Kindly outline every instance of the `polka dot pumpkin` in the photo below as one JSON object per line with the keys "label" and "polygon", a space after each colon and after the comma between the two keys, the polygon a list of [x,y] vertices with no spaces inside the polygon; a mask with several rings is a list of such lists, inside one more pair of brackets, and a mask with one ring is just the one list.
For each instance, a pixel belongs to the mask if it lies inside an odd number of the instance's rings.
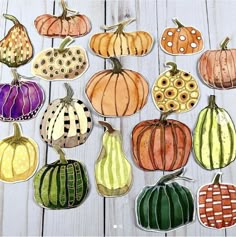
{"label": "polka dot pumpkin", "polygon": [[192,75],[184,71],[177,69],[177,65],[173,62],[169,62],[165,65],[171,66],[171,69],[166,71],[157,78],[154,85],[152,90],[152,94],[153,100],[158,109],[163,112],[173,110],[176,112],[185,112],[190,110],[197,104],[199,97],[199,89],[198,85],[196,81],[192,76]]}
{"label": "polka dot pumpkin", "polygon": [[177,26],[177,28],[166,28],[163,33],[160,42],[162,49],[167,53],[174,55],[192,54],[200,52],[203,48],[203,40],[201,34],[201,32],[195,28],[190,26],[186,27],[180,23],[177,19],[173,19],[174,22]]}

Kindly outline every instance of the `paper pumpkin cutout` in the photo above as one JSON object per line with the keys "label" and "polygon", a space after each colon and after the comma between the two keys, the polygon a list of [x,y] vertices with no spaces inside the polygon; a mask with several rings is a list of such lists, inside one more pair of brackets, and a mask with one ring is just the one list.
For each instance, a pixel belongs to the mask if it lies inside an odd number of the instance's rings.
{"label": "paper pumpkin cutout", "polygon": [[3,15],[7,20],[11,20],[14,24],[14,26],[9,30],[7,34],[0,42],[0,62],[4,63],[5,64],[9,67],[13,67],[15,68],[25,64],[33,57],[33,48],[32,44],[25,27],[17,20],[17,18],[11,15],[7,14],[3,14]]}
{"label": "paper pumpkin cutout", "polygon": [[67,209],[77,207],[84,201],[87,196],[89,188],[89,182],[86,170],[84,166],[78,161],[64,158],[66,157],[62,149],[58,147],[54,147],[57,152],[58,152],[60,159],[50,164],[43,166],[36,174],[33,181],[34,185],[34,197],[36,202],[41,206],[45,208],[54,209]]}
{"label": "paper pumpkin cutout", "polygon": [[[39,34],[44,36],[53,37],[64,37],[68,36],[75,37],[79,37],[83,36],[87,34],[91,31],[91,26],[90,21],[87,16],[80,14],[75,11],[68,8],[67,5],[64,0],[61,0],[61,3],[63,10],[62,14],[60,16],[56,16],[48,14],[41,15],[36,18],[34,22],[36,28]],[[71,14],[69,15],[68,13],[72,13],[72,16]]]}
{"label": "paper pumpkin cutout", "polygon": [[175,28],[166,28],[163,33],[161,37],[160,44],[163,51],[169,54],[174,55],[189,55],[197,53],[203,50],[204,45],[203,44],[203,39],[200,31],[194,27],[192,26],[185,26],[181,23],[175,18],[174,17],[173,22],[178,26]]}
{"label": "paper pumpkin cutout", "polygon": [[226,110],[217,106],[215,102],[215,96],[211,94],[208,106],[203,109],[199,114],[196,125],[194,130],[193,139],[193,145],[195,158],[198,164],[204,168],[210,170],[217,169],[225,167],[235,160],[236,156],[236,134],[235,127],[232,120]]}
{"label": "paper pumpkin cutout", "polygon": [[23,136],[21,132],[20,125],[14,121],[13,125],[14,129],[14,134],[11,136],[4,139],[0,141],[0,180],[4,182],[12,183],[25,181],[32,177],[36,170],[38,165],[38,146],[36,142],[32,139],[28,137]]}
{"label": "paper pumpkin cutout", "polygon": [[104,70],[97,73],[90,79],[86,86],[85,92],[95,111],[99,114],[106,117],[115,116],[128,116],[133,114],[137,112],[143,108],[147,101],[148,91],[148,84],[141,74],[137,72],[127,69],[123,69],[121,64],[117,58],[110,58],[113,64],[113,69]]}
{"label": "paper pumpkin cutout", "polygon": [[197,197],[198,209],[198,217],[201,224],[206,227],[218,229],[230,227],[234,226],[236,223],[236,185],[230,184],[220,182],[221,173],[217,173],[214,178],[212,183],[202,186],[198,191]]}
{"label": "paper pumpkin cutout", "polygon": [[38,111],[40,110],[44,102],[44,91],[40,85],[32,81],[26,80],[21,80],[27,78],[17,73],[16,69],[12,69],[13,76],[14,78],[11,84],[0,84],[0,121],[14,121],[19,120],[21,121],[28,120],[37,116]]}
{"label": "paper pumpkin cutout", "polygon": [[198,65],[198,70],[204,83],[210,87],[212,88],[219,89],[232,89],[236,87],[236,49],[228,49],[227,46],[230,39],[227,37],[221,44],[221,48],[218,50],[208,50],[202,54],[202,55],[199,60]]}
{"label": "paper pumpkin cutout", "polygon": [[199,88],[197,82],[193,76],[189,73],[177,68],[177,65],[173,62],[167,62],[166,65],[172,67],[160,75],[156,80],[152,89],[152,96],[154,103],[159,110],[165,112],[170,110],[174,110],[176,112],[186,112],[192,109],[197,103],[199,99],[200,93]]}
{"label": "paper pumpkin cutout", "polygon": [[188,224],[192,222],[194,218],[194,200],[190,190],[174,181],[175,178],[181,178],[180,176],[183,172],[183,168],[174,173],[163,176],[155,185],[151,186],[146,186],[141,192],[136,199],[135,206],[136,217],[137,225],[142,229],[149,231],[170,231],[180,227]]}
{"label": "paper pumpkin cutout", "polygon": [[95,175],[97,190],[100,195],[107,197],[115,197],[124,195],[130,190],[132,183],[132,168],[124,153],[122,146],[122,139],[121,135],[119,131],[113,129],[111,125],[103,121],[99,121],[100,124],[106,128],[106,130],[103,136],[102,145],[102,149],[98,158],[95,164]]}
{"label": "paper pumpkin cutout", "polygon": [[47,143],[53,146],[58,146],[66,148],[75,147],[85,143],[90,133],[92,126],[92,119],[91,114],[89,110],[82,101],[74,98],[73,97],[74,92],[69,84],[65,83],[67,94],[64,98],[57,99],[51,102],[48,106],[43,115],[40,127],[40,133],[43,140]]}
{"label": "paper pumpkin cutout", "polygon": [[172,112],[165,112],[167,113],[162,113],[160,119],[148,120],[141,122],[135,126],[132,132],[132,145],[133,157],[135,162],[137,166],[145,170],[155,170],[172,171],[183,167],[187,163],[192,146],[192,141],[191,132],[187,125],[184,124],[179,121],[170,119],[167,120],[167,116]]}
{"label": "paper pumpkin cutout", "polygon": [[108,31],[115,29],[115,31],[113,32],[98,33],[92,36],[91,41],[90,39],[89,45],[92,51],[97,55],[105,58],[123,56],[131,55],[132,56],[143,56],[147,54],[151,51],[153,45],[153,41],[154,41],[152,37],[149,33],[144,31],[124,32],[124,27],[129,24],[136,20],[134,19],[130,19],[125,21],[120,22],[112,26],[105,26],[104,29]]}
{"label": "paper pumpkin cutout", "polygon": [[87,56],[85,49],[80,46],[69,47],[67,46],[73,42],[73,40],[71,37],[66,37],[62,42],[59,48],[49,48],[40,52],[33,60],[31,70],[33,75],[37,76],[45,80],[73,80],[77,78],[82,76],[88,68],[89,64]]}

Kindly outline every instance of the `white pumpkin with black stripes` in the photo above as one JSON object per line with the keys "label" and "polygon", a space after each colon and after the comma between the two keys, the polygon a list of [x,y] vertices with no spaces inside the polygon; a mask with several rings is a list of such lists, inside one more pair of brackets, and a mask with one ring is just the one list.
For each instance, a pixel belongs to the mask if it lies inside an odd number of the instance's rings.
{"label": "white pumpkin with black stripes", "polygon": [[40,133],[43,140],[47,143],[53,146],[57,145],[58,146],[66,148],[69,148],[81,145],[86,141],[90,133],[92,126],[92,118],[89,109],[85,106],[83,102],[77,99],[72,98],[74,93],[71,87],[68,83],[64,83],[68,94],[63,98],[57,99],[50,103],[47,108],[43,115],[40,127]]}

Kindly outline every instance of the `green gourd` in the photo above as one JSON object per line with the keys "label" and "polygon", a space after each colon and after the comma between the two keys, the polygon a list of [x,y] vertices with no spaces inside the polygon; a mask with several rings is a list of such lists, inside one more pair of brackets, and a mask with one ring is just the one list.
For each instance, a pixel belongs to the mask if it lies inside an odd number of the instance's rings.
{"label": "green gourd", "polygon": [[149,231],[170,231],[192,222],[194,218],[194,200],[190,190],[185,187],[180,185],[176,182],[173,181],[173,179],[178,178],[189,180],[189,178],[179,176],[183,173],[184,169],[183,168],[174,173],[163,176],[155,185],[151,186],[146,186],[141,192],[136,199],[135,208],[137,225],[142,229]]}
{"label": "green gourd", "polygon": [[228,165],[235,160],[236,156],[236,138],[235,127],[233,122],[226,110],[217,106],[215,102],[215,96],[211,94],[209,101],[209,105],[201,111],[198,117],[193,137],[193,143],[195,158],[199,165],[206,169],[210,170],[222,168]]}
{"label": "green gourd", "polygon": [[48,164],[41,168],[37,173],[34,178],[34,193],[35,201],[41,206],[51,209],[64,209],[73,208],[79,206],[85,199],[87,195],[89,188],[89,183],[87,173],[84,166],[79,162],[75,160],[66,159],[64,153],[62,149],[58,147],[54,147],[61,159],[51,164]]}
{"label": "green gourd", "polygon": [[96,178],[97,191],[103,196],[109,197],[120,196],[126,194],[130,190],[132,182],[132,171],[131,166],[125,156],[122,146],[122,139],[121,135],[119,131],[113,129],[111,125],[103,121],[98,122],[107,129],[103,135],[102,148],[99,156],[95,164],[95,180]]}

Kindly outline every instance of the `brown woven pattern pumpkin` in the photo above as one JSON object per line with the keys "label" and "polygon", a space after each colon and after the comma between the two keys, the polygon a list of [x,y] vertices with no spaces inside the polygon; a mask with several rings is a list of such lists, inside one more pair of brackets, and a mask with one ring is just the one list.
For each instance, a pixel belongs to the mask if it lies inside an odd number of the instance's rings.
{"label": "brown woven pattern pumpkin", "polygon": [[137,72],[127,69],[123,69],[118,59],[116,58],[110,58],[114,64],[113,69],[105,70],[99,72],[94,75],[89,81],[86,86],[85,92],[89,100],[96,112],[102,115],[107,116],[126,116],[131,115],[143,108],[147,101],[148,91],[148,84],[141,74]]}
{"label": "brown woven pattern pumpkin", "polygon": [[221,175],[219,172],[215,177],[212,184],[205,185],[199,189],[198,194],[198,211],[200,222],[205,226],[218,229],[232,226],[236,224],[236,186],[229,184],[220,183],[219,179]]}
{"label": "brown woven pattern pumpkin", "polygon": [[199,60],[198,67],[199,72],[202,78],[204,83],[208,85],[210,87],[218,89],[232,89],[236,87],[236,49],[228,49],[227,46],[229,40],[228,36],[221,44],[221,49],[217,50],[208,50],[202,54],[202,55]]}
{"label": "brown woven pattern pumpkin", "polygon": [[185,26],[180,23],[177,19],[173,19],[173,21],[177,26],[177,28],[166,28],[163,33],[161,37],[160,43],[163,50],[168,53],[173,55],[177,55],[192,54],[199,52],[203,49],[203,41],[202,37],[201,32],[194,27],[190,26]]}
{"label": "brown woven pattern pumpkin", "polygon": [[[62,14],[60,16],[56,16],[48,14],[41,15],[36,18],[34,22],[36,28],[39,34],[42,35],[52,37],[58,36],[63,38],[67,36],[76,37],[80,37],[85,35],[89,33],[91,29],[91,25],[89,20],[87,16],[80,14],[73,10],[68,9],[68,8],[64,0],[61,0],[61,2],[63,10]],[[68,15],[68,12],[74,13],[74,15]]]}

